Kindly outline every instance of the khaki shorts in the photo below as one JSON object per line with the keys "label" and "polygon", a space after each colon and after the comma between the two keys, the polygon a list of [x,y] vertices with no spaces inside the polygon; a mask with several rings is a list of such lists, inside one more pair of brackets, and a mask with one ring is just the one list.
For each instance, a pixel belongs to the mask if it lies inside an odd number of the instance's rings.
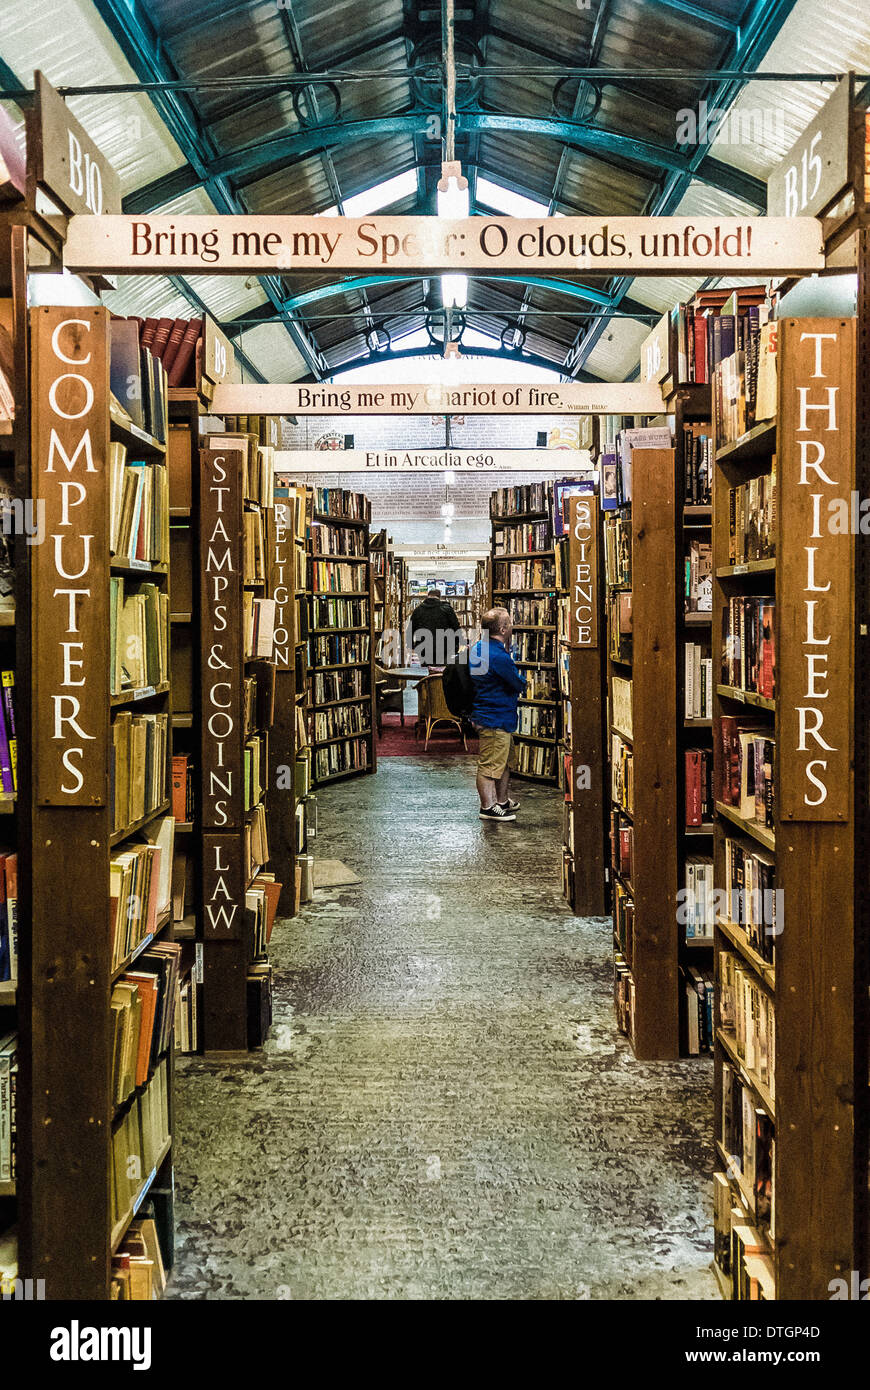
{"label": "khaki shorts", "polygon": [[512,733],[499,729],[480,728],[478,732],[479,740],[479,750],[477,770],[480,775],[493,780],[499,780],[507,767],[514,767],[515,761]]}

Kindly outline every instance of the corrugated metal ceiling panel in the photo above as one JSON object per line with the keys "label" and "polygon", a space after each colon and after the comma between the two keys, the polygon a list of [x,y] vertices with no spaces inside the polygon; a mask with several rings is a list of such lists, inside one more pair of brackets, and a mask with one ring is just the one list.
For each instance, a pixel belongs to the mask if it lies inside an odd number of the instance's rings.
{"label": "corrugated metal ceiling panel", "polygon": [[[837,4],[819,4],[817,0],[798,0],[759,67],[761,71],[809,72],[870,71],[870,12],[865,0],[837,0]],[[833,88],[830,84],[802,83],[750,83],[735,104],[735,110],[752,125],[752,112],[758,113],[764,139],[745,143],[739,137],[743,128],[739,120],[729,123],[727,135],[737,135],[737,142],[715,141],[712,151],[716,157],[765,179],[826,101]]]}
{"label": "corrugated metal ceiling panel", "polygon": [[613,320],[596,344],[586,363],[587,369],[608,382],[625,380],[638,363],[641,345],[649,332],[649,326],[633,320]]}
{"label": "corrugated metal ceiling panel", "polygon": [[[55,86],[134,82],[138,80],[90,0],[66,0],[60,5],[54,0],[2,0],[2,32],[0,54],[27,88],[32,86],[34,69],[40,69]],[[77,97],[70,100],[70,108],[119,175],[124,194],[182,165],[185,160],[148,97],[135,95]]]}
{"label": "corrugated metal ceiling panel", "polygon": [[237,339],[240,348],[263,374],[267,381],[280,382],[291,382],[307,375],[307,365],[295,347],[283,324],[265,324],[244,331]]}

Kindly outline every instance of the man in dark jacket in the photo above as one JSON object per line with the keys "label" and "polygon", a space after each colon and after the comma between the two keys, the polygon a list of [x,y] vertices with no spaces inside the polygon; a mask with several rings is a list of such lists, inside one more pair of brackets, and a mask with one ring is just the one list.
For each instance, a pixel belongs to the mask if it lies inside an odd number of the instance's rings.
{"label": "man in dark jacket", "polygon": [[519,804],[509,798],[509,780],[513,751],[513,735],[518,723],[518,698],[526,689],[526,678],[521,675],[509,651],[513,624],[506,608],[492,608],[481,619],[481,639],[469,651],[469,671],[475,691],[471,719],[479,733],[479,750],[477,776],[481,820],[513,821]]}
{"label": "man in dark jacket", "polygon": [[431,588],[424,600],[415,608],[410,620],[412,648],[415,656],[422,665],[443,667],[458,651],[458,639],[453,635],[460,631],[460,624],[454,608],[442,598],[440,590]]}

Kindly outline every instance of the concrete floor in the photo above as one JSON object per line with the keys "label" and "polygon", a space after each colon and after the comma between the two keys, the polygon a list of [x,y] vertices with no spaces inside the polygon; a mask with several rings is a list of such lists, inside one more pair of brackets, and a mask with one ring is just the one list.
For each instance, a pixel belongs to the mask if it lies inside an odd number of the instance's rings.
{"label": "concrete floor", "polygon": [[477,820],[472,761],[445,757],[436,760],[382,759],[377,775],[321,790],[317,857],[341,859],[362,877],[360,886],[320,891],[299,917],[276,925],[271,950],[275,976],[275,1026],[266,1050],[233,1067],[184,1058],[178,1067],[177,1176],[178,1259],[169,1297],[193,1299],[712,1299],[717,1296],[710,1263],[710,1064],[637,1064],[613,1025],[609,922],[573,918],[559,893],[560,805],[555,790],[518,782],[521,816],[514,825],[486,825]]}

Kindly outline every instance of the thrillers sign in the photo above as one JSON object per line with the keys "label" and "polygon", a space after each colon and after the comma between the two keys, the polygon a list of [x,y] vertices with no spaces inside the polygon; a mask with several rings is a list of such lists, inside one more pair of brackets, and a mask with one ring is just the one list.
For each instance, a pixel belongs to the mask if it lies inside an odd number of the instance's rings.
{"label": "thrillers sign", "polygon": [[815,218],[620,218],[496,219],[479,217],[455,220],[416,216],[361,219],[275,216],[78,216],[71,218],[64,253],[65,267],[78,272],[128,273],[215,272],[242,274],[324,270],[473,271],[583,272],[587,274],[741,274],[808,273],[825,268],[821,228]]}

